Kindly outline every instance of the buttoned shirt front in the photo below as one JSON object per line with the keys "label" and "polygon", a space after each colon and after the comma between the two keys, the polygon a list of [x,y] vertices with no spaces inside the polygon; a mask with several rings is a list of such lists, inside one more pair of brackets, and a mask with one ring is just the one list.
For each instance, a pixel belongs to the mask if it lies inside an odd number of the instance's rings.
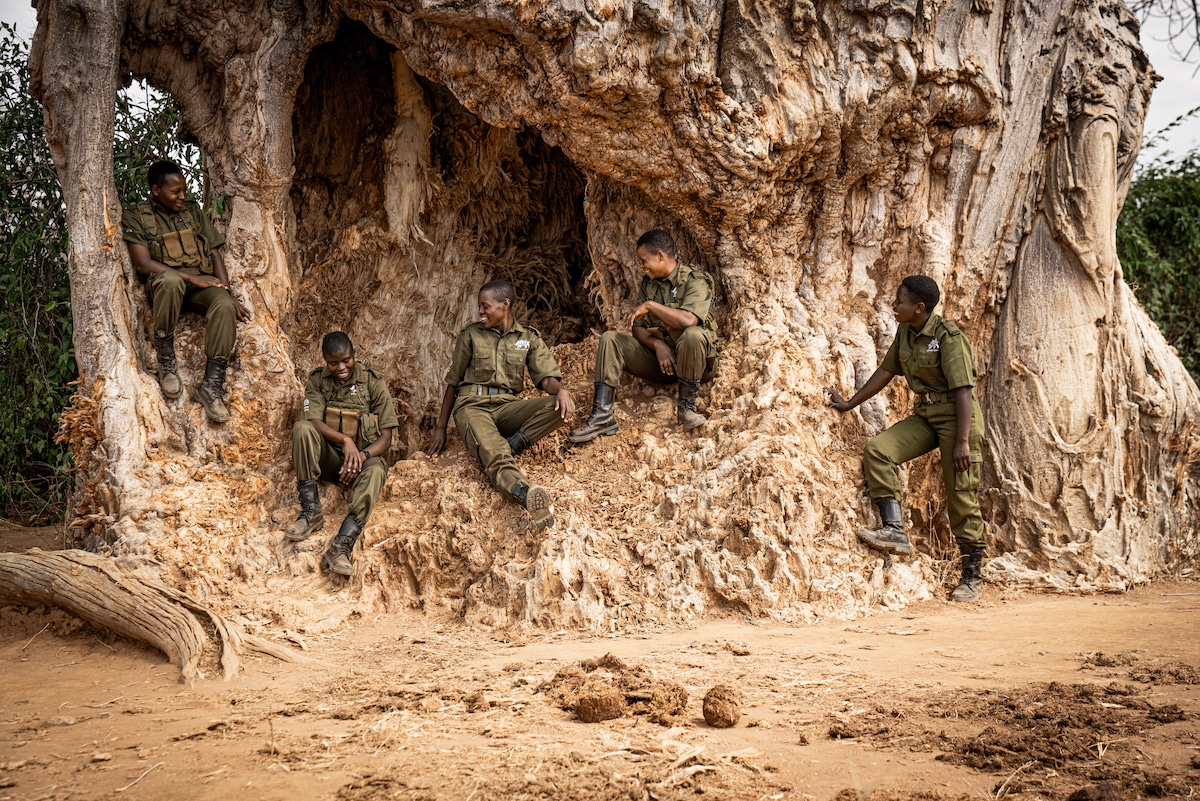
{"label": "buttoned shirt front", "polygon": [[526,368],[535,386],[539,386],[548,377],[561,378],[561,372],[549,348],[535,329],[517,322],[506,332],[485,328],[481,322],[473,322],[462,329],[456,342],[451,365],[445,376],[445,383],[455,387],[470,385],[495,388],[503,393],[516,395],[523,390]]}
{"label": "buttoned shirt front", "polygon": [[923,327],[918,332],[908,322],[898,325],[896,336],[881,364],[881,368],[895,375],[903,374],[912,390],[917,393],[944,393],[963,387],[973,387],[976,381],[976,369],[970,342],[956,325],[935,314],[931,314]]}
{"label": "buttoned shirt front", "polygon": [[[652,301],[667,307],[687,311],[695,315],[700,324],[714,339],[716,335],[716,325],[712,309],[713,295],[709,282],[702,272],[680,262],[669,275],[661,279],[652,279],[648,276],[644,276],[639,287],[636,301],[638,305],[646,301]],[[659,328],[670,343],[668,328],[654,313],[648,313],[634,321],[634,327]]]}

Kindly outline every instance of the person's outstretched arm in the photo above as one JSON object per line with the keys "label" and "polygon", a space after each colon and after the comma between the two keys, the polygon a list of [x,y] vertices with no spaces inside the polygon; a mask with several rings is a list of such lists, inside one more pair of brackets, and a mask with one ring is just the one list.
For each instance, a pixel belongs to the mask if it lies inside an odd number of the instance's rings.
{"label": "person's outstretched arm", "polygon": [[828,386],[825,390],[829,397],[829,406],[842,413],[850,410],[868,400],[885,388],[896,375],[880,367],[871,376],[863,386],[848,401],[842,398],[836,389]]}
{"label": "person's outstretched arm", "polygon": [[438,421],[429,444],[425,451],[427,455],[434,456],[438,454],[444,449],[446,442],[448,421],[457,393],[457,387],[447,384],[439,414]]}

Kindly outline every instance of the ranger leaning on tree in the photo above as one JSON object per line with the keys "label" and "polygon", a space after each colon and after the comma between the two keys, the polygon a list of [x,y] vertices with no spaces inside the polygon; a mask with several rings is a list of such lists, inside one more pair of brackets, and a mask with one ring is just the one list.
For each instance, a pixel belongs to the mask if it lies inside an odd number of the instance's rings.
{"label": "ranger leaning on tree", "polygon": [[682,429],[689,430],[703,425],[707,420],[695,410],[700,384],[709,381],[715,373],[718,359],[711,279],[706,273],[677,261],[674,241],[667,231],[653,229],[637,240],[636,255],[644,272],[637,296],[637,307],[631,318],[631,333],[608,331],[601,336],[595,363],[595,390],[591,414],[585,424],[568,435],[571,442],[580,443],[621,431],[613,410],[615,393],[624,372],[657,384],[678,383],[677,422]]}
{"label": "ranger leaning on tree", "polygon": [[[549,527],[554,521],[548,492],[540,485],[532,485],[514,458],[545,436],[565,424],[575,412],[569,390],[562,384],[560,368],[537,330],[515,321],[512,312],[516,292],[508,281],[494,280],[480,288],[477,299],[479,320],[464,327],[457,338],[439,416],[427,453],[436,456],[445,446],[448,421],[453,411],[456,427],[468,451],[479,460],[492,485],[506,497],[526,507],[537,529]],[[534,384],[548,395],[543,397],[519,399],[527,368]]]}
{"label": "ranger leaning on tree", "polygon": [[321,561],[333,573],[348,576],[352,573],[351,553],[387,479],[388,467],[384,458],[399,424],[387,384],[379,372],[364,363],[356,363],[353,343],[344,332],[331,332],[322,341],[322,354],[325,366],[311,371],[305,389],[301,416],[292,429],[293,460],[301,509],[298,519],[285,531],[288,539],[299,542],[323,527],[324,521],[318,490],[318,480],[337,481],[352,490],[347,514]]}
{"label": "ranger leaning on tree", "polygon": [[892,305],[898,325],[896,336],[880,367],[849,400],[843,400],[835,388],[827,388],[831,407],[843,413],[863,403],[883,389],[897,375],[902,373],[919,399],[912,415],[870,439],[864,448],[864,471],[870,496],[874,499],[881,517],[882,529],[860,531],[858,535],[868,546],[893,554],[908,554],[911,549],[905,529],[897,470],[899,465],[939,447],[950,525],[963,557],[961,581],[951,594],[952,601],[977,600],[982,588],[981,566],[984,547],[984,527],[977,495],[980,482],[984,428],[981,410],[973,391],[977,373],[969,340],[955,324],[932,312],[941,297],[936,281],[926,276],[908,276],[898,288]]}
{"label": "ranger leaning on tree", "polygon": [[212,422],[226,423],[230,416],[224,400],[227,365],[234,346],[237,320],[249,320],[250,312],[230,294],[230,284],[220,249],[225,242],[196,202],[187,199],[186,183],[180,166],[171,161],[158,161],[148,169],[151,198],[123,211],[124,238],[137,273],[144,280],[151,299],[159,383],[165,397],[172,400],[182,395],[182,384],[177,373],[174,336],[181,310],[192,310],[206,316],[205,342],[206,366],[203,380],[193,394]]}

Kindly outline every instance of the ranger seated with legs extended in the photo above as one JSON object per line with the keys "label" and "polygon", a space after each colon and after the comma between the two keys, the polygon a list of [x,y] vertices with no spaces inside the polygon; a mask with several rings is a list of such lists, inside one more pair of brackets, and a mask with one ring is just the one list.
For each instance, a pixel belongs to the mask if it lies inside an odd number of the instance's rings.
{"label": "ranger seated with legs extended", "polygon": [[[543,487],[531,483],[515,462],[515,457],[551,432],[565,424],[575,411],[568,389],[561,383],[561,370],[537,330],[516,321],[511,313],[516,294],[508,281],[494,280],[482,286],[477,297],[479,320],[468,325],[459,333],[450,367],[445,377],[446,387],[437,424],[426,452],[434,456],[445,448],[447,423],[453,412],[456,428],[468,451],[479,460],[492,485],[506,497],[524,506],[531,514],[535,527],[541,530],[554,524],[549,495]],[[522,391],[526,368],[534,384],[548,395],[544,397],[524,399],[516,397]]]}
{"label": "ranger seated with legs extended", "polygon": [[638,305],[631,318],[631,333],[608,331],[601,336],[595,363],[595,390],[591,414],[583,426],[569,433],[570,442],[580,443],[621,431],[613,410],[615,393],[624,372],[657,384],[678,383],[677,420],[680,429],[690,430],[703,425],[707,419],[695,410],[700,384],[711,380],[717,367],[716,326],[713,314],[713,288],[711,279],[706,273],[677,261],[674,241],[667,231],[655,229],[644,234],[637,242],[636,255],[644,272],[637,296]]}
{"label": "ranger seated with legs extended", "polygon": [[205,349],[207,360],[204,378],[193,394],[211,421],[218,423],[228,422],[230,415],[224,399],[227,364],[235,343],[237,321],[249,320],[249,311],[230,294],[230,284],[220,249],[225,242],[196,202],[187,199],[186,181],[178,164],[161,160],[151,165],[148,172],[151,198],[122,212],[123,236],[138,274],[145,282],[151,299],[159,383],[165,397],[173,401],[182,394],[182,384],[177,373],[174,336],[181,310],[193,310],[206,316]]}
{"label": "ranger seated with legs extended", "polygon": [[977,373],[969,340],[955,324],[933,313],[941,295],[935,280],[924,276],[908,276],[898,287],[893,307],[898,326],[895,339],[879,368],[849,400],[844,400],[834,388],[827,388],[831,408],[844,413],[876,395],[897,375],[902,373],[919,398],[913,414],[869,440],[864,451],[864,470],[868,489],[878,508],[882,523],[880,530],[863,530],[857,534],[869,547],[895,554],[908,554],[911,549],[905,529],[897,470],[898,466],[938,447],[940,452],[950,525],[962,555],[962,580],[950,595],[953,601],[977,600],[982,588],[981,566],[984,547],[984,527],[977,495],[980,481],[984,427],[980,405],[972,393]]}
{"label": "ranger seated with legs extended", "polygon": [[317,480],[338,481],[351,489],[348,513],[322,559],[322,566],[344,577],[352,574],[351,552],[386,482],[388,467],[384,458],[398,423],[389,389],[381,374],[364,363],[356,363],[354,348],[348,336],[340,331],[325,335],[321,346],[325,366],[312,371],[306,384],[301,419],[293,426],[293,460],[301,509],[300,515],[285,533],[290,540],[301,541],[324,525]]}

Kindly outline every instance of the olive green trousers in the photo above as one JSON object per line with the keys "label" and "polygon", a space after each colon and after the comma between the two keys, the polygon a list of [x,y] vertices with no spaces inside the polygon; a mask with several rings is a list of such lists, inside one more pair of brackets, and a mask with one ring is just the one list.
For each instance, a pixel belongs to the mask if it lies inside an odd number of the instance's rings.
{"label": "olive green trousers", "polygon": [[[311,480],[318,479],[336,483],[340,482],[339,472],[344,462],[343,451],[332,444],[321,435],[312,421],[302,420],[294,424],[292,435],[293,465],[298,480]],[[364,527],[387,480],[388,469],[384,457],[376,456],[366,460],[362,469],[350,486],[351,494],[348,510]]]}
{"label": "olive green trousers", "polygon": [[477,458],[493,486],[507,498],[513,500],[513,489],[520,483],[529,483],[528,479],[516,464],[507,438],[520,430],[530,442],[534,443],[565,424],[555,405],[556,397],[552,395],[529,399],[519,399],[510,394],[461,397],[454,415],[455,424],[468,452]]}
{"label": "olive green trousers", "polygon": [[693,326],[684,330],[677,345],[673,347],[676,357],[675,376],[662,373],[656,354],[638,341],[632,334],[612,331],[605,332],[600,338],[595,363],[595,381],[615,388],[620,385],[622,371],[654,383],[663,384],[675,383],[678,378],[696,381],[707,381],[712,378],[716,361],[716,350],[706,329],[699,326]]}
{"label": "olive green trousers", "polygon": [[864,449],[864,472],[870,496],[874,499],[901,498],[897,466],[939,447],[951,530],[961,547],[974,548],[984,546],[984,528],[978,498],[982,458],[981,450],[984,434],[984,423],[978,402],[974,399],[969,438],[971,465],[968,471],[960,473],[955,470],[953,451],[958,428],[955,402],[917,405],[912,415],[870,439]]}
{"label": "olive green trousers", "polygon": [[207,358],[228,358],[233,350],[236,334],[236,306],[229,292],[221,287],[198,289],[185,282],[178,271],[170,269],[163,272],[149,276],[146,283],[150,295],[155,333],[171,334],[175,331],[181,312],[185,307],[206,317],[205,338],[205,352]]}

